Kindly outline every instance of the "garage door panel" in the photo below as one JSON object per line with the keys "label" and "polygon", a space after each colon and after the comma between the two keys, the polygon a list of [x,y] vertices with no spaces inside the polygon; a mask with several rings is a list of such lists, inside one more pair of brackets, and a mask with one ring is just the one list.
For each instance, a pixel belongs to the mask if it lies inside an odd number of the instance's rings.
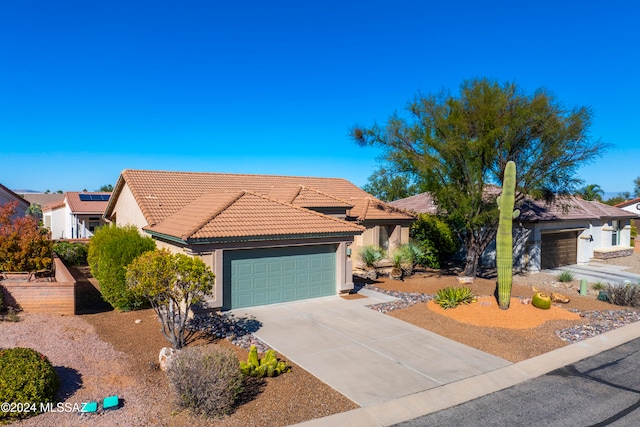
{"label": "garage door panel", "polygon": [[577,231],[543,234],[541,242],[541,269],[557,268],[561,266],[575,264],[577,261]]}
{"label": "garage door panel", "polygon": [[237,308],[332,295],[336,293],[336,245],[319,245],[317,246],[228,251],[224,253],[223,309]]}

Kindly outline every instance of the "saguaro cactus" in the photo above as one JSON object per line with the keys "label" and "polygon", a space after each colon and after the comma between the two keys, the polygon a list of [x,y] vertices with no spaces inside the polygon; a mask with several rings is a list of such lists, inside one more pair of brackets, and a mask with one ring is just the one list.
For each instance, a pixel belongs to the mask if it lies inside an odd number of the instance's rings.
{"label": "saguaro cactus", "polygon": [[496,241],[497,253],[498,295],[498,302],[501,309],[508,309],[510,304],[512,284],[513,251],[512,220],[520,214],[519,210],[514,210],[516,174],[516,167],[514,161],[509,161],[506,166],[504,176],[501,196],[496,199],[500,210],[499,223]]}

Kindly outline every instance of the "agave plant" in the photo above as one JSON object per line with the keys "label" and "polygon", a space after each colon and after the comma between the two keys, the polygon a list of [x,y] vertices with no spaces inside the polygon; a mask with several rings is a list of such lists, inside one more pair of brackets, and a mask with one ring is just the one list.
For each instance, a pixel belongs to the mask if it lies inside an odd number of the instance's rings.
{"label": "agave plant", "polygon": [[382,248],[374,246],[364,246],[359,250],[358,255],[358,259],[360,260],[364,267],[372,277],[374,280],[377,276],[377,268],[378,264],[385,256],[385,252]]}

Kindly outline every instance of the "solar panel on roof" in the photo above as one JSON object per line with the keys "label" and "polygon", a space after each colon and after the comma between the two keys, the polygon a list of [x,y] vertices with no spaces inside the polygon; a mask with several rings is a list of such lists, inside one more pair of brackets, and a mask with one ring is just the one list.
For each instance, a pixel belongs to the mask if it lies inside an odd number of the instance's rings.
{"label": "solar panel on roof", "polygon": [[108,201],[111,195],[107,194],[95,194],[81,193],[83,194],[79,194],[80,201],[86,202],[87,201]]}

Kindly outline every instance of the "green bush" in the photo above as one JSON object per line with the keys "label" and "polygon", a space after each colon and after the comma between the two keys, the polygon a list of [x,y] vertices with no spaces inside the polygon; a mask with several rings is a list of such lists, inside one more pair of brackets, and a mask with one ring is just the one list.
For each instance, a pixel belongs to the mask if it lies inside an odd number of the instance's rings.
{"label": "green bush", "polygon": [[378,263],[386,256],[384,249],[374,246],[365,246],[359,249],[358,255],[358,259],[364,264],[364,266],[371,269],[377,267]]}
{"label": "green bush", "polygon": [[621,284],[607,284],[606,291],[607,297],[610,302],[616,305],[624,306],[628,306],[636,308],[640,308],[640,284],[623,283]]}
{"label": "green bush", "polygon": [[605,284],[602,282],[598,281],[598,282],[592,284],[592,289],[597,290],[602,290],[606,289],[606,284]]}
{"label": "green bush", "polygon": [[436,215],[422,213],[418,215],[417,220],[411,225],[410,232],[410,237],[419,245],[422,250],[422,254],[417,258],[417,263],[426,267],[433,268],[439,268],[447,262],[455,253],[458,249],[457,241],[451,226],[444,220]]}
{"label": "green bush", "polygon": [[559,282],[570,282],[574,279],[574,275],[571,271],[565,270],[562,271],[562,272],[558,274],[557,278]]}
{"label": "green bush", "polygon": [[41,403],[53,402],[55,394],[59,388],[60,382],[58,375],[46,356],[30,348],[13,348],[0,350],[0,402],[20,404],[27,404],[29,411],[11,412],[0,411],[0,420],[12,418],[22,418],[34,415],[39,412]]}
{"label": "green bush", "polygon": [[218,417],[230,413],[237,398],[242,391],[243,375],[240,371],[237,357],[229,351],[218,351],[209,349],[203,346],[183,348],[172,359],[167,371],[168,378],[173,392],[176,404],[182,408],[188,408],[197,414],[201,414],[211,417]]}
{"label": "green bush", "polygon": [[275,351],[271,349],[267,350],[262,358],[259,360],[256,346],[251,345],[247,362],[240,362],[240,370],[244,375],[254,377],[276,377],[281,374],[291,371],[291,366],[285,362],[277,360],[277,355]]}
{"label": "green bush", "polygon": [[458,307],[458,305],[471,303],[477,300],[475,293],[468,287],[447,287],[437,291],[437,293],[434,299],[441,307],[445,309]]}
{"label": "green bush", "polygon": [[126,267],[137,257],[143,253],[155,249],[155,242],[150,238],[141,236],[135,226],[118,227],[114,226],[107,226],[97,229],[90,241],[88,255],[88,262],[90,266],[92,275],[98,280],[103,298],[115,308],[125,311],[140,308],[147,302],[144,297],[138,296],[128,289],[125,281]]}
{"label": "green bush", "polygon": [[66,265],[83,265],[87,264],[88,249],[88,245],[84,243],[57,242],[53,246],[53,250]]}

